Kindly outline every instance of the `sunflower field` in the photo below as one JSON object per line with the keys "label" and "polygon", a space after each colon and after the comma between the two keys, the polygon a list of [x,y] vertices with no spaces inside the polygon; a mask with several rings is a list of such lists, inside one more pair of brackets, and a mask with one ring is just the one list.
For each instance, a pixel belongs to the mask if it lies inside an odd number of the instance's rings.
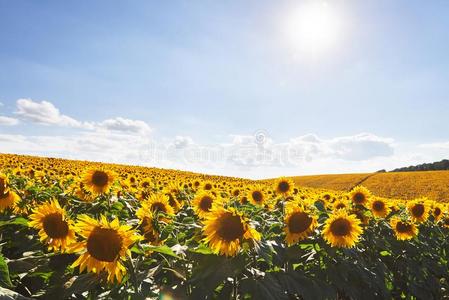
{"label": "sunflower field", "polygon": [[349,174],[335,174],[321,175],[301,176],[293,177],[292,180],[297,184],[301,186],[316,188],[346,191],[350,190],[355,186],[361,184],[377,195],[379,196],[412,200],[418,197],[427,197],[440,202],[449,202],[449,171],[444,171],[424,171],[402,172],[383,172],[371,173]]}
{"label": "sunflower field", "polygon": [[170,170],[14,155],[0,155],[0,298],[13,299],[297,299],[449,299],[449,213],[447,204],[423,198],[407,201],[376,196],[363,186],[358,186],[346,193],[298,186],[289,178],[259,181],[213,176]]}

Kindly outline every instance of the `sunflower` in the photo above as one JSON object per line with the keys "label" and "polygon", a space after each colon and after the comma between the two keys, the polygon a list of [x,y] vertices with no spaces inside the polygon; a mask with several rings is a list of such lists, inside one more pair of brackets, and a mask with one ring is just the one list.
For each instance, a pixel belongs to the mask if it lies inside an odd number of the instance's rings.
{"label": "sunflower", "polygon": [[294,187],[294,182],[290,179],[285,177],[281,177],[277,179],[274,185],[274,188],[277,194],[278,193],[280,195],[289,195],[292,191]]}
{"label": "sunflower", "polygon": [[137,241],[143,239],[138,235],[127,225],[120,225],[118,218],[109,223],[104,215],[101,216],[100,220],[96,220],[86,215],[80,215],[76,227],[77,231],[85,240],[76,244],[71,250],[74,252],[83,252],[79,257],[72,265],[73,268],[79,266],[81,273],[87,268],[87,272],[99,273],[104,270],[108,273],[108,281],[113,282],[115,278],[120,283],[126,270],[121,261],[126,259],[126,257],[131,255],[129,247]]}
{"label": "sunflower", "polygon": [[194,210],[199,217],[203,218],[206,214],[210,212],[214,205],[215,206],[219,202],[218,198],[211,193],[204,191],[198,193],[197,194],[193,200],[192,203]]}
{"label": "sunflower", "polygon": [[233,190],[232,188],[231,195],[234,197],[239,197],[241,192],[239,188],[234,188]]}
{"label": "sunflower", "polygon": [[374,217],[379,218],[384,218],[390,213],[390,209],[388,200],[383,198],[377,197],[371,200],[369,204],[369,207]]}
{"label": "sunflower", "polygon": [[179,187],[180,186],[175,183],[170,183],[170,184],[166,186],[162,192],[164,194],[168,197],[168,201],[170,206],[173,208],[174,212],[178,212],[183,206],[184,205],[183,201],[179,199],[179,196],[181,191]]}
{"label": "sunflower", "polygon": [[348,202],[343,200],[344,199],[340,199],[335,201],[332,203],[332,206],[333,210],[346,209],[347,209],[349,205]]}
{"label": "sunflower", "polygon": [[357,186],[350,192],[349,196],[354,205],[357,205],[366,206],[366,205],[369,201],[371,196],[371,192],[369,190],[362,186]]}
{"label": "sunflower", "polygon": [[15,192],[8,190],[10,189],[5,189],[7,190],[2,193],[4,194],[0,194],[0,212],[1,212],[9,208],[15,208],[16,205],[20,198]]}
{"label": "sunflower", "polygon": [[69,188],[69,193],[71,193],[81,200],[87,202],[93,202],[95,199],[95,197],[87,191],[86,191],[84,182],[79,180],[74,182],[73,182],[71,186]]}
{"label": "sunflower", "polygon": [[50,249],[63,252],[75,241],[75,232],[73,223],[67,216],[66,212],[60,205],[57,200],[55,200],[42,204],[33,210],[33,214],[30,215],[30,225],[36,229],[38,229],[41,242],[46,242],[49,246]]}
{"label": "sunflower", "polygon": [[208,181],[206,181],[202,184],[202,188],[207,191],[213,190],[214,187],[212,182]]}
{"label": "sunflower", "polygon": [[355,215],[349,214],[344,210],[338,210],[329,217],[326,221],[322,233],[325,240],[333,247],[342,247],[349,248],[353,247],[358,240],[363,231],[362,227],[360,225],[361,222]]}
{"label": "sunflower", "polygon": [[144,189],[147,189],[151,187],[152,185],[152,183],[150,179],[146,178],[144,179],[140,182],[140,187]]}
{"label": "sunflower", "polygon": [[438,221],[442,218],[443,214],[443,206],[440,204],[436,202],[433,202],[432,205],[432,214],[436,223]]}
{"label": "sunflower", "polygon": [[266,202],[267,201],[267,197],[264,192],[263,188],[259,185],[254,185],[249,191],[247,197],[249,201],[250,202],[255,205],[263,206]]}
{"label": "sunflower", "polygon": [[137,209],[136,216],[139,218],[140,222],[141,230],[145,241],[152,245],[159,245],[163,242],[160,239],[160,234],[155,228],[152,223],[155,222],[154,215],[151,211],[146,210],[141,208]]}
{"label": "sunflower", "polygon": [[312,233],[315,228],[317,224],[316,217],[312,215],[307,212],[301,207],[296,207],[286,210],[286,215],[284,219],[285,226],[284,231],[286,235],[286,241],[289,246],[308,237]]}
{"label": "sunflower", "polygon": [[243,215],[232,208],[225,209],[221,207],[217,207],[210,212],[205,218],[203,232],[205,236],[204,241],[209,244],[209,246],[214,253],[229,256],[235,256],[241,248],[241,243],[245,240],[260,240],[260,235],[256,230],[249,226],[248,221]]}
{"label": "sunflower", "polygon": [[153,194],[149,196],[147,200],[142,201],[142,206],[141,208],[146,211],[153,212],[151,213],[157,214],[161,212],[167,215],[174,215],[174,211],[173,207],[169,204],[169,198],[165,195],[161,193],[157,193],[159,194]]}
{"label": "sunflower", "polygon": [[114,181],[115,176],[113,172],[105,170],[95,169],[89,169],[83,176],[82,180],[85,186],[85,189],[96,195],[105,193],[109,191]]}
{"label": "sunflower", "polygon": [[398,217],[394,217],[390,219],[390,224],[398,240],[409,240],[416,236],[418,233],[418,229],[416,225],[413,222],[409,221],[402,220]]}
{"label": "sunflower", "polygon": [[407,209],[413,221],[419,223],[423,222],[427,220],[429,216],[430,210],[429,206],[425,203],[425,199],[418,199],[413,201],[412,201],[407,204]]}

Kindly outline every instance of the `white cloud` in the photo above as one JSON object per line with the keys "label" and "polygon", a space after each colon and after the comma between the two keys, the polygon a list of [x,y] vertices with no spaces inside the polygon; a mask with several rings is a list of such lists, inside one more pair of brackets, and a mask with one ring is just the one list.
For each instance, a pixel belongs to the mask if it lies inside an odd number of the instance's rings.
{"label": "white cloud", "polygon": [[18,124],[19,122],[20,121],[14,118],[4,116],[0,116],[0,127],[1,125],[6,126],[13,126]]}
{"label": "white cloud", "polygon": [[333,157],[347,160],[360,161],[370,159],[377,157],[390,156],[394,154],[393,139],[379,137],[375,135],[367,133],[362,133],[357,135],[351,136],[339,137],[327,140],[321,139],[315,135],[311,134],[306,135],[296,138],[290,140],[290,147],[294,148],[305,157],[308,159],[315,157]]}
{"label": "white cloud", "polygon": [[173,142],[174,147],[177,149],[185,149],[195,144],[192,138],[188,136],[176,136]]}
{"label": "white cloud", "polygon": [[24,120],[44,125],[53,125],[65,127],[69,127],[88,130],[95,130],[121,132],[125,133],[134,134],[146,135],[151,132],[151,128],[146,122],[139,120],[135,120],[119,117],[108,119],[101,122],[91,122],[79,121],[69,116],[62,114],[58,108],[54,106],[51,102],[45,101],[40,102],[22,98],[17,100],[17,110],[15,113],[18,117]]}
{"label": "white cloud", "polygon": [[17,100],[17,108],[16,115],[25,120],[41,124],[48,125],[56,125],[63,126],[80,128],[84,127],[84,124],[68,116],[61,114],[58,108],[57,108],[51,103],[47,101],[36,102],[30,99],[26,99],[22,98]]}
{"label": "white cloud", "polygon": [[103,129],[120,132],[124,132],[142,134],[147,134],[151,132],[150,126],[146,122],[139,120],[135,120],[127,119],[120,117],[112,119],[108,119],[98,124],[98,127]]}
{"label": "white cloud", "polygon": [[384,138],[369,134],[323,139],[311,134],[292,139],[285,143],[276,143],[269,138],[260,143],[259,139],[243,135],[230,137],[230,142],[216,145],[205,145],[197,144],[189,136],[177,136],[171,140],[161,142],[148,137],[115,131],[79,131],[78,133],[62,136],[29,136],[0,134],[1,152],[37,155],[151,166],[180,169],[212,174],[227,175],[254,178],[265,178],[283,175],[354,172],[371,172],[381,169],[388,169],[441,159],[449,155],[449,148],[434,150],[436,149],[417,145],[404,145],[393,143],[391,139]]}

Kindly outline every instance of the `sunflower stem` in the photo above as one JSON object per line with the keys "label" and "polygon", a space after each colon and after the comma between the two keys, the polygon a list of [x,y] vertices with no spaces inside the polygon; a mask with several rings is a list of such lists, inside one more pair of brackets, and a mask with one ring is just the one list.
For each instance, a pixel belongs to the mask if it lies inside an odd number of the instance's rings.
{"label": "sunflower stem", "polygon": [[236,300],[238,299],[238,289],[237,276],[234,276],[233,281],[233,299]]}

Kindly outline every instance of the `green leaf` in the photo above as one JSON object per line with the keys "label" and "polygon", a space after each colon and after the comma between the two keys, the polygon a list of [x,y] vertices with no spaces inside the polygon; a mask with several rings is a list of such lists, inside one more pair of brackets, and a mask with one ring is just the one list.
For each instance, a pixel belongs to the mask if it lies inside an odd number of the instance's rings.
{"label": "green leaf", "polygon": [[197,248],[193,249],[189,249],[188,251],[194,253],[209,255],[209,254],[213,254],[212,250],[210,248],[203,244],[200,244]]}
{"label": "green leaf", "polygon": [[181,259],[171,248],[166,245],[161,245],[163,246],[150,246],[149,245],[148,250],[156,252],[180,259]]}
{"label": "green leaf", "polygon": [[262,279],[256,278],[247,278],[242,280],[240,284],[240,293],[244,295],[246,294],[251,295],[251,299],[258,300],[270,300],[275,299],[284,300],[288,300],[289,298],[287,294],[279,283],[277,279],[273,276],[268,273]]}
{"label": "green leaf", "polygon": [[315,206],[319,211],[324,212],[325,210],[324,202],[322,201],[315,201],[314,206],[315,204]]}
{"label": "green leaf", "polygon": [[233,258],[228,258],[216,255],[204,255],[198,254],[194,259],[198,264],[194,267],[190,281],[193,288],[191,298],[194,299],[204,299],[210,297],[214,292],[216,288],[224,282],[226,278],[235,276],[241,274],[245,267],[245,260],[241,255]]}
{"label": "green leaf", "polygon": [[0,286],[8,288],[8,287],[12,287],[12,283],[10,277],[8,266],[2,254],[0,252]]}
{"label": "green leaf", "polygon": [[11,220],[5,221],[0,221],[0,227],[2,226],[13,225],[17,225],[21,226],[28,227],[28,220],[24,218],[20,217],[18,217]]}

